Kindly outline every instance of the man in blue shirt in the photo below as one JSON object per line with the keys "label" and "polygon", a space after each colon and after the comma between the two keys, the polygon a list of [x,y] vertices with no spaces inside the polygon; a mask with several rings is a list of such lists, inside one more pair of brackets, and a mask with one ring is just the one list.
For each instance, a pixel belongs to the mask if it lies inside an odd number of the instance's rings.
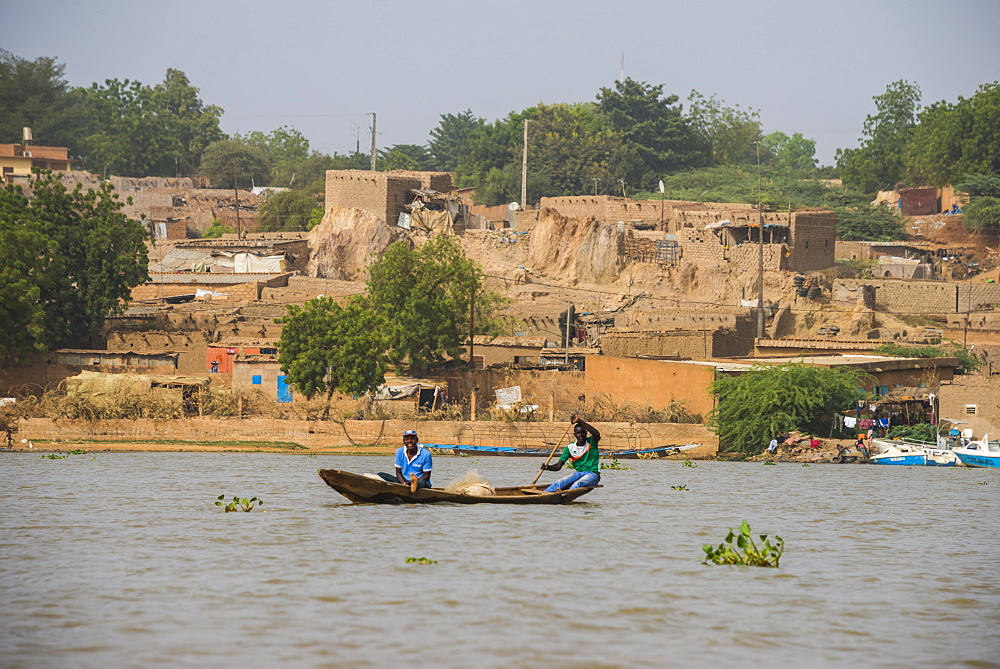
{"label": "man in blue shirt", "polygon": [[395,458],[395,475],[380,472],[379,476],[386,481],[409,485],[415,481],[417,488],[431,488],[432,457],[429,451],[418,444],[418,436],[416,430],[406,430],[403,434],[403,446],[397,450]]}

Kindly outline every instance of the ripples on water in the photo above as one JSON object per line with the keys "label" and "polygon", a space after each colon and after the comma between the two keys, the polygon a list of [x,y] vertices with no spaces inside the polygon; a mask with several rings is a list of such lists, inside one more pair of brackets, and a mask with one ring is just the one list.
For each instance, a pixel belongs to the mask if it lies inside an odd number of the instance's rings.
{"label": "ripples on water", "polygon": [[[385,471],[392,458],[248,454],[90,454],[49,461],[34,453],[0,455],[0,665],[117,665],[468,666],[861,665],[948,664],[984,666],[1000,663],[1000,578],[997,574],[999,476],[994,471],[965,469],[702,462],[692,469],[675,462],[629,462],[634,471],[605,471],[604,486],[570,507],[352,505],[318,479],[317,468]],[[718,542],[744,519],[756,532],[782,535],[787,547],[779,570],[702,565],[702,544]],[[438,458],[435,479],[440,486],[474,468],[497,486],[531,482],[540,462],[526,458]],[[264,497],[266,513],[222,513],[213,503],[219,494]],[[405,557],[431,557],[437,565],[405,564]]]}

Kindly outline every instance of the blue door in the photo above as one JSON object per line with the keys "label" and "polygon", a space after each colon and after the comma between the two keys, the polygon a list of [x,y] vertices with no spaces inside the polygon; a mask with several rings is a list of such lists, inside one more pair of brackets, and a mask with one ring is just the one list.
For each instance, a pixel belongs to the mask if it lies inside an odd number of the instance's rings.
{"label": "blue door", "polygon": [[277,376],[277,401],[281,403],[288,403],[292,402],[292,392],[285,380],[287,376]]}

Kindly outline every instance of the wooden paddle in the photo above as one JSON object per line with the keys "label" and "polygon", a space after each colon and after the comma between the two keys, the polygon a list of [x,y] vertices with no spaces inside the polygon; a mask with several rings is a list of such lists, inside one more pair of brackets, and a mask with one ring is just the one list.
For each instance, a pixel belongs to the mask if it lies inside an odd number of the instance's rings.
{"label": "wooden paddle", "polygon": [[[547,465],[566,438],[568,431],[572,428],[575,423],[571,420],[570,424],[564,432],[560,440],[556,442],[556,444],[544,464]],[[535,485],[539,479],[544,469],[540,469],[534,480],[532,481],[531,486]]]}

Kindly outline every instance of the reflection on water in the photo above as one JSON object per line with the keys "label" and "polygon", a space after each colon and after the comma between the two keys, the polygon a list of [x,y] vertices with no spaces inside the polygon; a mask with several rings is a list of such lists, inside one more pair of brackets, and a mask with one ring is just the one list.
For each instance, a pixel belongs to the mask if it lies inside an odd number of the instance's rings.
{"label": "reflection on water", "polygon": [[[391,458],[252,454],[89,454],[48,461],[35,454],[0,454],[0,665],[254,665],[577,666],[697,664],[880,665],[1000,662],[1000,581],[996,567],[1000,481],[995,472],[957,468],[780,465],[704,462],[687,469],[678,462],[629,462],[634,471],[605,471],[602,488],[567,507],[483,505],[388,506],[353,505],[323,484],[315,470],[328,467],[362,472],[384,470]],[[787,547],[778,570],[703,565],[701,545],[718,542],[744,519],[758,532],[782,535]],[[535,459],[441,458],[434,464],[439,485],[475,468],[494,485],[528,484],[538,471]],[[219,494],[263,497],[267,513],[223,513],[213,503]],[[431,557],[436,565],[405,564],[406,557]]]}

